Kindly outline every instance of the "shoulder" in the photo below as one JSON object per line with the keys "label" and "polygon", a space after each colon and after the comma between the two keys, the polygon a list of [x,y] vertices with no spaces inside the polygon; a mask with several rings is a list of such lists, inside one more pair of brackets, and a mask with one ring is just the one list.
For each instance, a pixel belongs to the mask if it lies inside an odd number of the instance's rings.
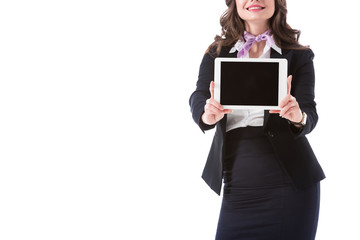
{"label": "shoulder", "polygon": [[232,47],[233,46],[222,46],[219,50],[217,46],[218,45],[211,45],[206,51],[205,55],[207,55],[212,58],[214,59],[218,57],[223,57],[228,55]]}
{"label": "shoulder", "polygon": [[289,70],[293,72],[300,68],[304,66],[309,66],[313,64],[314,54],[312,50],[313,49],[307,48],[305,49],[281,49],[283,50],[283,54],[282,56],[288,60],[289,68]]}
{"label": "shoulder", "polygon": [[311,48],[309,48],[302,50],[303,49],[299,50],[294,50],[294,55],[299,58],[304,59],[313,60],[315,55],[314,54],[314,53]]}
{"label": "shoulder", "polygon": [[292,59],[298,62],[303,62],[312,61],[314,58],[314,53],[311,48],[306,48],[304,49],[299,49],[283,50],[285,51],[289,54],[291,55]]}

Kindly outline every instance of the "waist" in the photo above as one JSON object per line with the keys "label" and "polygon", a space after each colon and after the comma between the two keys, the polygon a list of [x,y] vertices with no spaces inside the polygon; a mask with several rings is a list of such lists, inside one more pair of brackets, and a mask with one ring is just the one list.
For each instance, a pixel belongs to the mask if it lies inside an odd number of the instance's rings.
{"label": "waist", "polygon": [[236,128],[227,132],[226,133],[226,141],[236,141],[246,139],[256,138],[261,137],[265,137],[264,130],[262,126],[257,127],[247,126],[249,127],[244,127]]}

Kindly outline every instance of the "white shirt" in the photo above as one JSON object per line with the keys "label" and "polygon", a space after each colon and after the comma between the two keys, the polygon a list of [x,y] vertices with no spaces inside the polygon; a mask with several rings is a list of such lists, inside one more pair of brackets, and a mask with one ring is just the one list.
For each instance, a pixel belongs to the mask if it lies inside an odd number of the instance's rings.
{"label": "white shirt", "polygon": [[[264,118],[264,110],[249,110],[237,109],[232,111],[232,113],[227,115],[227,118],[226,131],[229,131],[236,128],[250,126],[263,126]],[[270,58],[271,51],[271,47],[272,48],[280,54],[282,54],[281,48],[280,48],[274,44],[270,47],[266,45],[263,51],[263,54],[258,58]],[[229,53],[233,53],[240,50],[240,49],[244,43],[243,41],[239,40],[230,51]],[[249,53],[243,57],[245,58],[249,58]]]}

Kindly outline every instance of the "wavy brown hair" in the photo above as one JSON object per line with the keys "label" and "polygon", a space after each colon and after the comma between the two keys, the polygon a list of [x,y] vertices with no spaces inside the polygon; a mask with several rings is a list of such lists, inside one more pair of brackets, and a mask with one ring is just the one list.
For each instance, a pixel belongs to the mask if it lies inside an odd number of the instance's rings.
{"label": "wavy brown hair", "polygon": [[[220,24],[222,28],[221,35],[216,35],[214,39],[215,41],[208,48],[207,52],[211,51],[211,54],[216,56],[220,54],[221,48],[225,46],[232,47],[239,39],[244,40],[243,34],[245,29],[245,25],[244,20],[240,18],[237,11],[236,4],[235,0],[225,0],[228,9],[221,15],[220,20]],[[298,41],[300,36],[300,30],[294,29],[290,27],[286,20],[287,14],[287,9],[286,0],[275,0],[275,11],[273,16],[269,20],[269,25],[276,45],[283,49],[307,49],[310,47],[300,45]]]}

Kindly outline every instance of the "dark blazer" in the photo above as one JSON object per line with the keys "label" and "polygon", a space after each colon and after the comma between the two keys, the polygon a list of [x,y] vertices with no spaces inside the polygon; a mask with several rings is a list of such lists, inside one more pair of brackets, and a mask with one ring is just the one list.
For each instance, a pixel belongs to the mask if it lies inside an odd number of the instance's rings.
{"label": "dark blazer", "polygon": [[[288,62],[288,75],[293,75],[291,90],[291,95],[296,98],[302,111],[308,115],[306,126],[299,131],[286,120],[282,118],[277,114],[269,114],[269,111],[265,111],[263,129],[268,138],[271,143],[281,165],[291,179],[295,187],[300,188],[305,188],[314,184],[325,178],[323,171],[317,160],[315,155],[305,135],[311,132],[314,128],[318,120],[314,92],[315,79],[313,63],[314,54],[310,49],[306,50],[290,50],[282,49],[282,56],[271,48],[271,58],[286,58]],[[219,196],[221,191],[223,173],[222,171],[225,141],[226,120],[226,116],[216,124],[212,125],[206,125],[201,119],[206,101],[210,96],[209,88],[210,82],[214,80],[214,57],[206,52],[201,63],[196,89],[191,96],[189,101],[194,121],[197,123],[203,132],[216,126],[216,130],[204,170],[202,176],[206,182]],[[223,47],[219,57],[236,57],[237,52],[230,54],[228,47]]]}

